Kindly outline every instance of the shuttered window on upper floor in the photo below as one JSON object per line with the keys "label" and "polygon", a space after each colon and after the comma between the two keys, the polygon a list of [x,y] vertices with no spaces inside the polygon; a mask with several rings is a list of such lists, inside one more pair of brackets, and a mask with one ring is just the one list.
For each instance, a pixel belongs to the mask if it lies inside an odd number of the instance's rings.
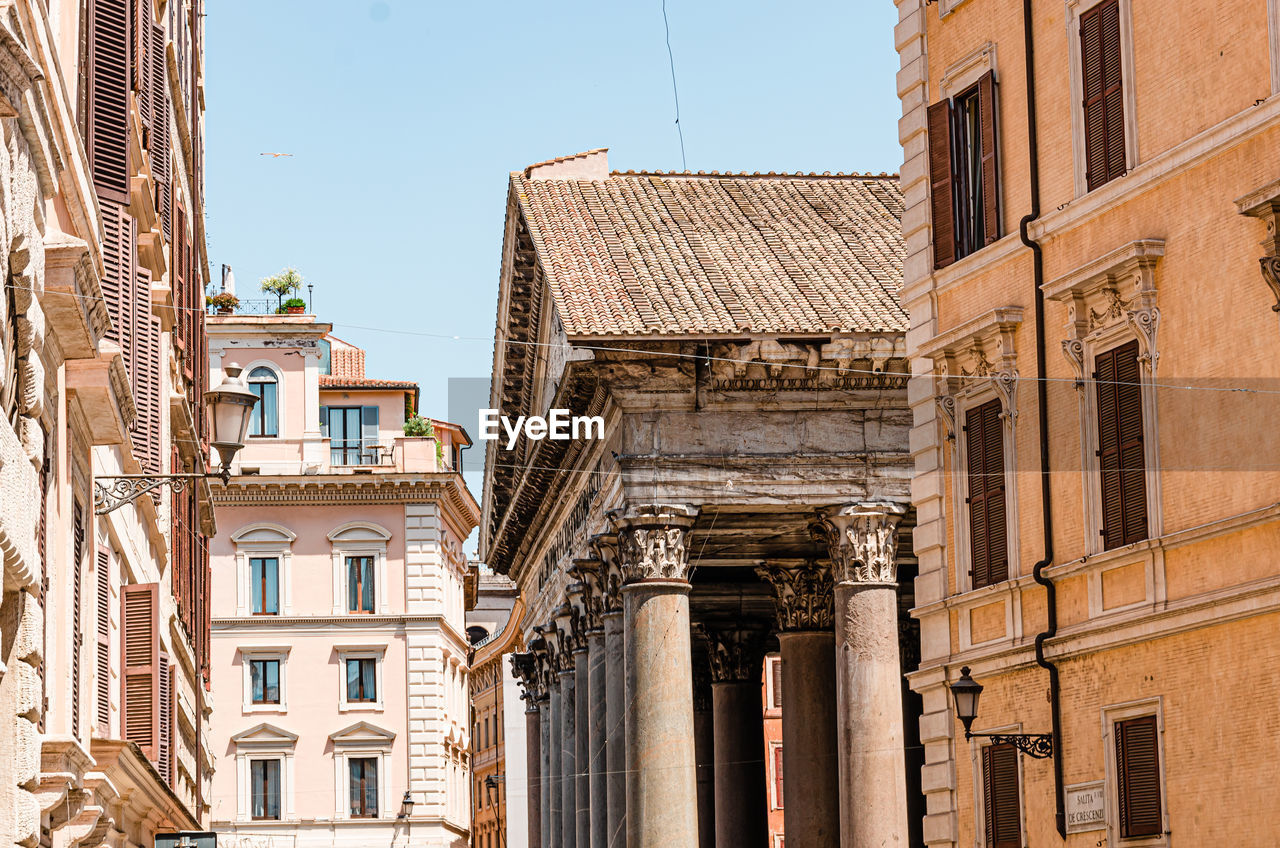
{"label": "shuttered window on upper floor", "polygon": [[161,759],[161,730],[160,726],[161,678],[168,671],[161,666],[159,631],[159,583],[125,585],[121,590],[123,662],[122,685],[122,734],[124,739],[138,745],[149,761],[156,762]]}
{"label": "shuttered window on upper floor", "polygon": [[995,399],[967,411],[964,428],[967,469],[971,585],[974,589],[1008,580],[1008,556],[1003,429],[1001,400]]}
{"label": "shuttered window on upper floor", "polygon": [[985,848],[1022,848],[1020,824],[1020,800],[1017,751],[1012,744],[993,744],[982,748],[983,788],[983,802],[985,826]]}
{"label": "shuttered window on upper floor", "polygon": [[996,85],[993,71],[987,71],[977,83],[954,97],[937,102],[927,110],[932,221],[935,269],[945,267],[999,239],[999,187],[998,182]]}
{"label": "shuttered window on upper floor", "polygon": [[1114,723],[1119,824],[1122,837],[1127,838],[1159,835],[1162,831],[1162,805],[1158,747],[1158,732],[1156,716],[1150,715]]}
{"label": "shuttered window on upper floor", "polygon": [[1126,173],[1126,150],[1119,0],[1105,0],[1080,15],[1081,60],[1086,172],[1086,184],[1090,191]]}
{"label": "shuttered window on upper floor", "polygon": [[130,171],[128,162],[129,100],[133,51],[130,8],[131,0],[90,0],[87,14],[88,28],[86,43],[86,116],[87,146],[94,185],[101,198],[124,204],[128,204]]}
{"label": "shuttered window on upper floor", "polygon": [[1134,340],[1095,357],[1095,374],[1099,443],[1097,452],[1100,473],[1103,542],[1106,550],[1144,540],[1148,535],[1142,400],[1138,342]]}

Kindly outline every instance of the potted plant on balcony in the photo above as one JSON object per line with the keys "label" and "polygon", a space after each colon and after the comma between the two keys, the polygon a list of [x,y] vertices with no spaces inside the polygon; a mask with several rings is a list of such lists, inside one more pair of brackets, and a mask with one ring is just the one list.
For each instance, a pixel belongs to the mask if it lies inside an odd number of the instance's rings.
{"label": "potted plant on balcony", "polygon": [[214,295],[206,297],[206,304],[215,308],[218,315],[227,315],[232,314],[240,302],[237,296],[231,292],[223,291]]}
{"label": "potted plant on balcony", "polygon": [[405,436],[410,437],[415,437],[430,438],[434,437],[434,429],[431,420],[415,414],[406,420],[403,428]]}
{"label": "potted plant on balcony", "polygon": [[287,267],[274,276],[263,278],[260,282],[262,291],[276,295],[278,300],[278,313],[285,312],[287,304],[282,301],[289,296],[290,301],[297,300],[302,307],[299,312],[305,311],[305,302],[300,299],[292,296],[299,292],[303,284],[303,278],[297,270],[291,267]]}
{"label": "potted plant on balcony", "polygon": [[305,313],[306,307],[306,301],[298,297],[294,297],[284,301],[281,308],[285,314],[301,314]]}

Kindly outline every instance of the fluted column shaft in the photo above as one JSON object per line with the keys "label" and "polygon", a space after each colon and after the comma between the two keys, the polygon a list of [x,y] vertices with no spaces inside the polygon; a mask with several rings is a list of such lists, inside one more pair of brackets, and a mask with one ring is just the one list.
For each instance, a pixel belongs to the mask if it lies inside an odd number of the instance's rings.
{"label": "fluted column shaft", "polygon": [[625,584],[622,588],[626,661],[627,783],[627,848],[697,848],[696,792],[691,677],[688,539],[697,511],[689,506],[648,505],[631,508],[617,520],[620,559]]}
{"label": "fluted column shaft", "polygon": [[603,628],[588,632],[589,699],[587,720],[589,725],[588,744],[589,788],[588,792],[590,823],[589,832],[590,848],[607,848],[608,840],[607,767],[606,741],[607,699],[606,636]]}
{"label": "fluted column shaft", "polygon": [[577,848],[576,759],[576,728],[577,724],[576,683],[576,673],[571,663],[559,672],[561,703],[560,749],[561,829],[559,848]]}
{"label": "fluted column shaft", "polygon": [[838,736],[842,848],[881,848],[908,844],[900,668],[898,640],[895,563],[897,528],[903,509],[893,504],[862,504],[821,513],[817,533],[826,539],[833,566],[834,586]]}
{"label": "fluted column shaft", "polygon": [[627,792],[625,703],[626,689],[625,660],[623,630],[623,613],[619,610],[605,614],[604,619],[606,652],[605,711],[606,743],[607,848],[626,848],[626,814]]}
{"label": "fluted column shaft", "polygon": [[541,835],[541,826],[542,800],[540,796],[542,780],[542,757],[541,753],[542,731],[541,712],[534,701],[529,700],[525,711],[526,721],[526,752],[528,832],[529,848],[542,848]]}
{"label": "fluted column shaft", "polygon": [[575,760],[576,770],[574,775],[576,814],[576,843],[579,848],[592,848],[590,828],[591,817],[590,800],[590,734],[591,716],[589,651],[584,637],[579,649],[574,652],[576,703],[575,734]]}

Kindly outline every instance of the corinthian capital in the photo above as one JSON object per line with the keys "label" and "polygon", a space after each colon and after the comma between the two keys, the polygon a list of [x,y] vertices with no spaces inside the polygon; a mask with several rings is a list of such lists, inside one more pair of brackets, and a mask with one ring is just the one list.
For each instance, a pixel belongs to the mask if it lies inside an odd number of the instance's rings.
{"label": "corinthian capital", "polygon": [[712,623],[695,625],[708,643],[708,662],[712,683],[761,681],[765,642],[768,636],[767,627],[750,623],[734,622],[730,624]]}
{"label": "corinthian capital", "polygon": [[618,550],[618,537],[613,534],[600,534],[590,538],[589,543],[600,562],[599,579],[603,614],[618,613],[622,611],[621,589],[622,583],[622,575]]}
{"label": "corinthian capital", "polygon": [[825,508],[818,511],[818,519],[811,527],[812,537],[826,545],[832,564],[833,577],[836,582],[871,583],[896,583],[897,527],[906,508],[886,501]]}
{"label": "corinthian capital", "polygon": [[834,614],[833,583],[830,569],[811,561],[798,564],[768,563],[756,569],[756,573],[773,588],[778,629],[782,631],[832,631]]}
{"label": "corinthian capital", "polygon": [[689,562],[688,537],[698,513],[697,507],[682,505],[650,504],[630,508],[615,518],[617,529],[620,566],[624,584],[645,580],[689,580]]}
{"label": "corinthian capital", "polygon": [[568,572],[577,579],[575,586],[580,586],[580,592],[570,594],[570,599],[581,615],[585,631],[589,633],[599,630],[604,626],[601,617],[603,611],[600,576],[602,567],[601,561],[590,559],[574,559]]}

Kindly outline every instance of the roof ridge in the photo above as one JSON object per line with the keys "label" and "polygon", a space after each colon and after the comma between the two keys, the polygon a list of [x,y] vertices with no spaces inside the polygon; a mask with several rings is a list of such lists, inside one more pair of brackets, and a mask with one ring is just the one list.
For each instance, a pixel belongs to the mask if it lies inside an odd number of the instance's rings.
{"label": "roof ridge", "polygon": [[526,178],[529,178],[531,173],[534,169],[585,157],[596,154],[608,152],[608,148],[604,147],[599,147],[577,153],[558,156],[528,165],[523,169],[523,173]]}
{"label": "roof ridge", "polygon": [[707,171],[699,171],[627,170],[623,171],[612,170],[609,176],[652,176],[697,178],[701,177],[734,178],[815,179],[899,179],[899,173],[847,172],[785,172]]}

